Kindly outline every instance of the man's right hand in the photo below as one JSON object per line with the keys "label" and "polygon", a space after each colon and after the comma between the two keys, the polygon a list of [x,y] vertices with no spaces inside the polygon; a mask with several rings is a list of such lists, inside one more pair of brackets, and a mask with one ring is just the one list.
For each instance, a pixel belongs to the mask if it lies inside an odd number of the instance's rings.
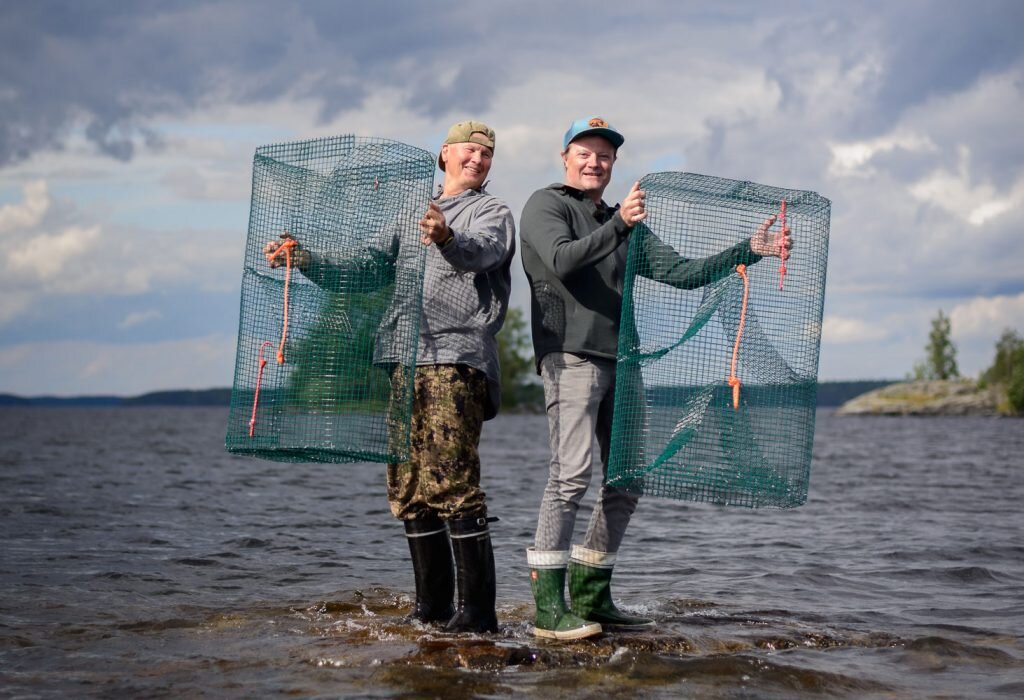
{"label": "man's right hand", "polygon": [[295,241],[292,250],[292,262],[295,267],[304,268],[308,266],[311,260],[309,252],[302,249],[296,238],[287,232],[280,234],[281,241],[270,241],[265,244],[263,248],[263,252],[268,262],[270,268],[278,268],[286,263],[286,256],[281,249],[284,245],[286,241]]}
{"label": "man's right hand", "polygon": [[635,182],[627,196],[620,205],[618,212],[620,216],[627,225],[631,227],[646,218],[645,199],[646,193],[640,189],[640,182]]}
{"label": "man's right hand", "polygon": [[757,228],[750,240],[751,251],[758,255],[780,257],[784,260],[789,258],[793,243],[791,235],[791,230],[788,226],[783,230],[775,232],[769,231],[777,219],[776,215],[772,214]]}

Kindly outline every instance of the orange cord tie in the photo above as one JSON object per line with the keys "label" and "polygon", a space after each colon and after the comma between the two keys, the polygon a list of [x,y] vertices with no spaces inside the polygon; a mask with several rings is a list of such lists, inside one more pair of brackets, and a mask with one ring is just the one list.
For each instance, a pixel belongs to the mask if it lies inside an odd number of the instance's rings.
{"label": "orange cord tie", "polygon": [[[743,263],[736,266],[736,272],[743,278],[744,287],[740,318],[733,350],[730,375],[728,379],[728,384],[732,389],[733,409],[738,410],[739,404],[741,382],[736,373],[739,348],[744,327],[748,303],[749,287],[749,280],[746,274],[746,267]],[[785,259],[786,251],[785,245],[786,213],[786,200],[781,199],[779,219],[780,227],[780,234],[779,255],[780,259],[779,276],[779,289],[783,290],[783,282],[786,271]]]}
{"label": "orange cord tie", "polygon": [[297,242],[291,238],[285,240],[275,252],[267,256],[270,261],[284,253],[286,260],[286,271],[284,285],[283,312],[283,322],[281,340],[277,351],[276,358],[278,364],[284,364],[284,350],[286,339],[289,320],[289,292],[290,280],[292,269],[292,256],[291,249],[297,246]]}
{"label": "orange cord tie", "polygon": [[265,341],[260,345],[259,356],[259,366],[253,404],[252,414],[249,423],[249,437],[252,438],[254,433],[259,395],[264,368],[267,362],[263,357],[263,350],[265,346],[272,345],[271,341]]}
{"label": "orange cord tie", "polygon": [[743,278],[744,288],[739,324],[733,350],[731,365],[731,373],[727,383],[732,387],[733,406],[735,411],[739,407],[740,389],[741,384],[740,380],[736,374],[739,348],[744,326],[748,300],[749,282],[746,272],[746,267],[743,263],[736,266],[736,272]]}
{"label": "orange cord tie", "polygon": [[[289,290],[292,267],[292,249],[297,246],[297,241],[289,238],[284,241],[274,252],[267,255],[267,261],[271,262],[283,253],[285,255],[286,269],[284,287],[283,312],[283,322],[281,339],[276,355],[277,364],[284,364],[284,348],[286,340],[289,320]],[[258,371],[252,412],[249,424],[249,435],[251,439],[254,435],[260,389],[264,370],[267,360],[263,358],[263,351],[266,346],[273,344],[269,341],[264,341],[260,346]]]}
{"label": "orange cord tie", "polygon": [[786,201],[782,198],[780,209],[780,248],[779,252],[780,256],[779,277],[779,290],[783,290],[783,281],[787,271],[785,261],[786,250],[784,245],[786,224]]}

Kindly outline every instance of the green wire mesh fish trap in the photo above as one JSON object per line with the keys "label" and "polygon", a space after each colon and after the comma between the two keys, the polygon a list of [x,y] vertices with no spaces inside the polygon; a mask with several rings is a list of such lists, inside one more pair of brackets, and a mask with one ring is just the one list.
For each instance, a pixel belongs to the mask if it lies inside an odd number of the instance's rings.
{"label": "green wire mesh fish trap", "polygon": [[[625,278],[608,483],[633,492],[678,499],[748,506],[794,507],[806,502],[815,420],[817,377],[829,231],[830,201],[816,194],[688,173],[661,173],[645,176],[640,185],[647,194],[647,218],[632,234]],[[792,253],[781,275],[780,258],[750,256],[748,240],[769,216],[783,214],[794,239]],[[740,274],[735,262],[748,261]],[[769,231],[781,230],[779,220]]]}
{"label": "green wire mesh fish trap", "polygon": [[[425,258],[417,223],[430,193],[435,165],[433,154],[390,140],[342,136],[260,147],[255,153],[250,218],[245,252],[238,345],[226,445],[229,451],[280,461],[371,461],[400,462],[407,459]],[[268,242],[285,245],[270,253],[277,267],[272,269],[265,247]],[[283,232],[293,237],[297,246],[280,237]]]}

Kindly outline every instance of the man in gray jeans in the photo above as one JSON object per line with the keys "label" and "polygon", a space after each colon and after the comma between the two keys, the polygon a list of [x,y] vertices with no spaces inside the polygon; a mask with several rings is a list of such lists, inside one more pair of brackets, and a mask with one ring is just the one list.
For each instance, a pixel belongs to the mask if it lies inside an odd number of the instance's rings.
{"label": "man in gray jeans", "polygon": [[[624,137],[605,120],[595,117],[573,121],[564,138],[562,156],[565,172],[564,181],[536,191],[526,203],[520,222],[523,266],[531,286],[532,330],[536,361],[543,380],[551,451],[550,473],[541,504],[534,546],[526,550],[536,606],[535,636],[557,639],[578,639],[600,633],[603,628],[644,628],[654,621],[625,614],[611,601],[610,582],[617,552],[638,499],[635,495],[603,483],[582,546],[571,545],[577,510],[591,480],[594,460],[593,439],[598,438],[602,471],[606,470],[610,446],[619,324],[628,238],[636,224],[646,218],[645,194],[636,182],[622,204],[611,208],[602,198]],[[653,235],[647,234],[643,245],[657,253],[648,259],[669,261],[640,273],[679,288],[696,288],[730,274],[737,264],[751,264],[791,246],[788,229],[780,234],[768,233],[775,217],[768,218],[750,239],[706,259],[684,260]],[[564,602],[565,576],[569,577],[571,611]]]}

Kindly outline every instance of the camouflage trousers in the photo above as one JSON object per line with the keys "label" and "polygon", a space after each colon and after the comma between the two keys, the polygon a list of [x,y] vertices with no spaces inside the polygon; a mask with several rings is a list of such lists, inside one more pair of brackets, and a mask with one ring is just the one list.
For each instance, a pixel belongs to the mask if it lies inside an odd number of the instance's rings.
{"label": "camouflage trousers", "polygon": [[431,365],[416,367],[410,443],[410,460],[404,463],[387,465],[387,493],[392,515],[403,520],[419,519],[434,513],[443,519],[486,516],[485,494],[480,488],[480,463],[478,449],[487,394],[487,379],[483,372],[464,365]]}

